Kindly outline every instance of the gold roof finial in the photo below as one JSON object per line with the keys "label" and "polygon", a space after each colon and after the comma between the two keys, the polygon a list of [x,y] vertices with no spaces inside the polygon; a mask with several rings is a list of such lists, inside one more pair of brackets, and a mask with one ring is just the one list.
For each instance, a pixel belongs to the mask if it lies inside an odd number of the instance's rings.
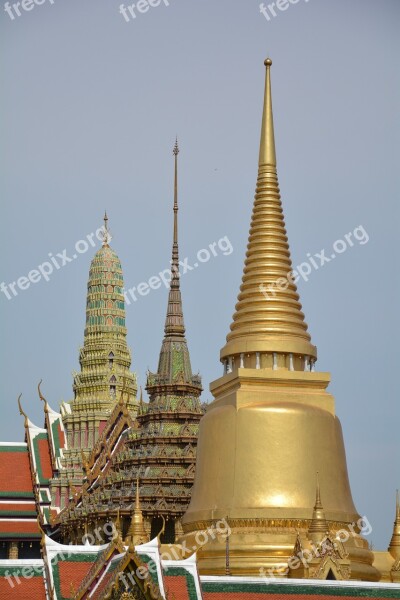
{"label": "gold roof finial", "polygon": [[49,413],[49,409],[48,404],[46,399],[41,392],[41,387],[40,387],[42,383],[42,379],[41,379],[37,387],[40,400],[44,402],[44,409],[45,413]]}
{"label": "gold roof finial", "polygon": [[22,392],[18,397],[17,401],[18,403],[19,411],[21,416],[24,416],[24,427],[27,428],[28,426],[28,422],[29,420],[27,415],[22,408],[21,402]]}
{"label": "gold roof finial", "polygon": [[320,488],[319,476],[319,472],[317,470],[316,477],[316,496],[315,509],[322,509],[321,495]]}
{"label": "gold roof finial", "polygon": [[276,158],[274,132],[272,104],[271,84],[270,73],[270,68],[272,64],[272,60],[268,58],[263,62],[266,67],[265,87],[263,111],[259,157],[259,165],[267,164],[272,166],[276,166]]}
{"label": "gold roof finial", "polygon": [[394,526],[391,541],[388,549],[390,554],[397,560],[400,559],[400,502],[399,489],[396,492],[396,509]]}
{"label": "gold roof finial", "polygon": [[320,539],[327,533],[328,527],[321,499],[320,485],[319,480],[319,474],[317,471],[316,476],[316,498],[313,512],[312,519],[308,532],[311,538],[315,541],[317,538]]}
{"label": "gold roof finial", "polygon": [[265,88],[260,142],[258,176],[244,269],[238,300],[226,344],[220,354],[222,360],[243,353],[271,353],[294,354],[316,359],[316,348],[312,344],[296,288],[284,219],[277,175],[270,72],[272,62],[269,58],[265,60]]}
{"label": "gold roof finial", "polygon": [[135,504],[135,510],[140,510],[140,503],[139,484],[139,477],[137,477],[136,480],[136,485]]}
{"label": "gold roof finial", "polygon": [[135,504],[130,526],[127,534],[126,541],[132,548],[137,545],[142,544],[148,541],[148,538],[145,529],[143,515],[140,505],[140,499],[139,476],[136,479],[136,485]]}

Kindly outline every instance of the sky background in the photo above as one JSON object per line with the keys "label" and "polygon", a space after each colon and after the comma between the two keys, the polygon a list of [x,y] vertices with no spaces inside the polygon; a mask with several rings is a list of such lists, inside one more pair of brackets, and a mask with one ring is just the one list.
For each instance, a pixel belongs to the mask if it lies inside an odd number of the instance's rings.
{"label": "sky background", "polygon": [[[13,20],[2,10],[0,29],[2,52],[1,82],[2,196],[2,254],[0,282],[13,282],[64,249],[72,256],[75,244],[102,225],[103,209],[107,208],[114,247],[122,262],[126,287],[136,286],[168,266],[172,236],[173,146],[176,133],[180,141],[180,252],[193,264],[197,251],[227,235],[234,249],[228,257],[220,253],[182,278],[185,319],[193,369],[203,374],[204,400],[210,401],[209,383],[223,373],[218,354],[229,328],[240,283],[256,179],[264,77],[263,59],[270,55],[279,180],[294,266],[362,225],[369,235],[369,243],[352,247],[298,285],[313,344],[318,345],[318,370],[331,372],[337,411],[343,426],[352,491],[358,511],[371,521],[373,546],[386,549],[392,532],[396,487],[400,487],[399,390],[398,380],[399,292],[398,263],[399,245],[399,29],[400,3],[396,0],[302,0],[268,20],[259,11],[259,0],[170,0],[127,23],[119,12],[120,0],[48,0]],[[43,377],[43,391],[53,408],[72,397],[72,370],[78,369],[78,350],[83,341],[86,285],[93,248],[78,258],[10,300],[0,292],[2,319],[2,383],[0,440],[21,441],[24,427],[15,402],[19,392],[31,420],[42,426],[43,412],[35,387]],[[127,306],[128,340],[140,385],[144,385],[146,368],[157,369],[168,291],[163,287]]]}

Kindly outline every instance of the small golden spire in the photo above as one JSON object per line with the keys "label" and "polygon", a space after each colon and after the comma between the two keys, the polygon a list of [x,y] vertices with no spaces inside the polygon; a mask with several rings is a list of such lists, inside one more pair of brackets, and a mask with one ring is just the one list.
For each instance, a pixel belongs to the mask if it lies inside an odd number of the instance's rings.
{"label": "small golden spire", "polygon": [[139,481],[139,477],[137,477],[136,482],[136,486],[135,505],[133,514],[131,520],[131,522],[126,539],[126,543],[133,547],[147,542],[148,538],[144,525],[143,513],[140,507]]}
{"label": "small golden spire", "polygon": [[21,393],[18,398],[17,402],[18,402],[19,411],[21,416],[24,416],[24,427],[27,428],[28,428],[28,426],[29,420],[27,415],[22,408],[21,401],[22,393]]}
{"label": "small golden spire", "polygon": [[400,559],[400,504],[399,489],[396,492],[396,508],[395,519],[392,538],[388,549],[390,554],[396,559]]}
{"label": "small golden spire", "polygon": [[315,504],[313,512],[312,519],[308,532],[311,538],[315,541],[318,539],[319,542],[326,533],[328,529],[326,518],[321,499],[320,485],[319,480],[319,474],[317,471],[316,493],[316,497]]}
{"label": "small golden spire", "polygon": [[265,89],[260,143],[258,176],[244,270],[236,309],[227,339],[227,343],[221,351],[221,360],[243,353],[267,353],[296,354],[302,357],[316,358],[316,348],[312,345],[293,278],[293,272],[277,177],[270,73],[271,59],[266,59]]}

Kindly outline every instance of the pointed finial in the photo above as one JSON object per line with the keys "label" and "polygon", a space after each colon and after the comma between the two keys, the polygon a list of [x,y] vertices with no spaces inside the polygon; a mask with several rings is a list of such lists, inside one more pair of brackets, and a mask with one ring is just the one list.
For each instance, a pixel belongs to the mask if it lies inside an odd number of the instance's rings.
{"label": "pointed finial", "polygon": [[106,211],[105,210],[104,217],[104,229],[102,237],[103,239],[103,246],[107,246],[109,243],[111,239],[111,235],[108,226],[108,216]]}
{"label": "pointed finial", "polygon": [[139,484],[139,477],[137,477],[136,480],[136,487],[135,506],[135,510],[139,511],[140,509],[140,503]]}
{"label": "pointed finial", "polygon": [[317,470],[316,477],[316,498],[315,509],[322,509],[321,495],[320,488],[319,476],[319,472]]}
{"label": "pointed finial", "polygon": [[396,561],[400,559],[400,503],[399,490],[396,490],[396,514],[394,524],[392,537],[388,549],[390,553]]}
{"label": "pointed finial", "polygon": [[316,476],[316,499],[311,522],[308,531],[309,534],[314,541],[318,539],[323,535],[324,535],[328,528],[326,518],[321,499],[320,487],[319,478],[319,474],[317,471]]}
{"label": "pointed finial", "polygon": [[174,144],[173,153],[176,157],[177,156],[179,152],[178,139],[176,136],[175,146]]}
{"label": "pointed finial", "polygon": [[275,145],[273,120],[270,69],[272,63],[271,59],[268,58],[263,62],[266,67],[265,86],[264,101],[260,146],[259,161],[259,165],[267,164],[272,166],[276,166],[276,160]]}
{"label": "pointed finial", "polygon": [[178,162],[177,157],[179,152],[178,141],[176,140],[173,152],[175,158],[174,163],[174,180],[173,229],[173,238],[171,264],[171,277],[166,320],[164,331],[166,336],[172,335],[182,337],[184,337],[185,331],[180,290],[179,256],[178,237]]}
{"label": "pointed finial", "polygon": [[22,408],[21,401],[22,393],[21,393],[18,398],[17,402],[18,402],[19,411],[21,416],[24,416],[24,425],[26,429],[28,426],[28,417],[27,415]]}

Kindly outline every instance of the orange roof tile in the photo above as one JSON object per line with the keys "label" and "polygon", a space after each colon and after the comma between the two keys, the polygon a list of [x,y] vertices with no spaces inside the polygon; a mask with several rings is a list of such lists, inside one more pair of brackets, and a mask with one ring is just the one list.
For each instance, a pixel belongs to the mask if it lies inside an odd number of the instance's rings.
{"label": "orange roof tile", "polygon": [[2,533],[4,538],[4,534],[22,534],[40,536],[40,534],[37,521],[35,520],[16,520],[11,519],[6,521],[0,520],[0,536]]}
{"label": "orange roof tile", "polygon": [[64,562],[59,562],[58,567],[59,568],[61,593],[62,597],[70,598],[71,594],[71,584],[74,591],[76,591],[80,585],[82,581],[89,571],[93,564],[92,562],[70,562],[66,561]]}
{"label": "orange roof tile", "polygon": [[42,469],[42,474],[44,478],[49,479],[53,476],[53,472],[51,462],[50,450],[49,446],[48,439],[42,439],[38,441],[39,456],[40,460]]}
{"label": "orange roof tile", "polygon": [[8,580],[4,578],[0,577],[0,600],[46,600],[45,591],[44,580],[42,576],[38,576],[28,579],[21,576],[18,584],[18,580],[14,579]]}
{"label": "orange roof tile", "polygon": [[174,597],[174,596],[180,600],[190,600],[189,593],[187,587],[187,582],[186,577],[182,576],[170,576],[164,575],[164,581],[165,589],[169,597]]}
{"label": "orange roof tile", "polygon": [[3,497],[9,492],[13,495],[30,493],[33,494],[30,466],[27,448],[22,451],[20,447],[16,447],[16,451],[12,451],[10,446],[7,451],[1,451],[0,456],[0,492]]}

